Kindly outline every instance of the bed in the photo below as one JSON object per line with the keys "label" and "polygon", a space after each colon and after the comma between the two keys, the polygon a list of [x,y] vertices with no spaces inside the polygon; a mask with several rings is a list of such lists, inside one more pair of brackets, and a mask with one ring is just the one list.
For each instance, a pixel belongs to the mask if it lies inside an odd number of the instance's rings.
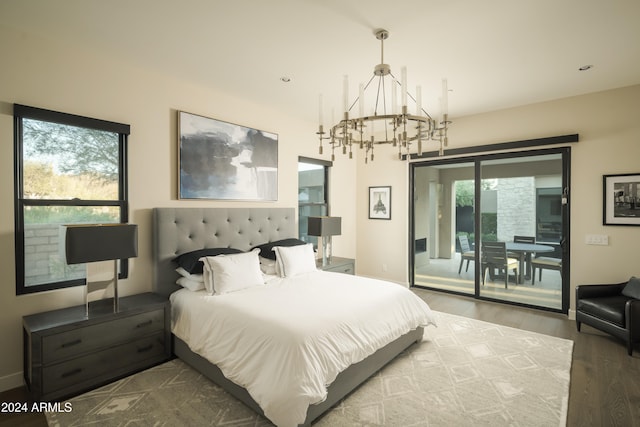
{"label": "bed", "polygon": [[[175,321],[176,313],[188,313],[192,310],[184,310],[177,302],[192,298],[194,306],[205,301],[233,301],[231,297],[223,299],[186,291],[175,283],[179,277],[173,260],[177,255],[205,248],[230,247],[246,251],[261,243],[277,241],[297,236],[294,208],[154,208],[153,213],[153,257],[154,291],[171,298],[174,304],[172,317]],[[355,362],[344,367],[324,385],[324,397],[316,402],[310,402],[301,418],[288,418],[275,415],[268,404],[266,414],[263,408],[265,404],[259,394],[256,398],[262,402],[262,406],[255,401],[248,389],[256,396],[256,389],[250,385],[242,387],[227,378],[223,370],[232,378],[237,378],[224,363],[214,364],[208,360],[212,358],[193,343],[187,344],[189,334],[183,332],[184,328],[176,328],[173,335],[173,350],[175,355],[216,383],[258,413],[268,418],[277,425],[309,425],[358,386],[408,347],[422,339],[423,327],[432,322],[423,319],[420,323],[376,346]],[[312,293],[318,291],[323,284],[343,281],[361,280],[341,273],[308,272],[304,279]],[[273,276],[267,283],[271,288],[283,292],[296,288],[289,280]],[[249,301],[250,296],[257,301],[269,297],[264,289],[258,288],[241,295]],[[367,286],[383,286],[388,291],[389,286],[371,281]],[[214,312],[223,312],[221,305]],[[255,328],[242,326],[246,331]],[[238,299],[238,293],[232,297]],[[200,315],[191,314],[195,318]],[[292,424],[292,419],[298,420]]]}

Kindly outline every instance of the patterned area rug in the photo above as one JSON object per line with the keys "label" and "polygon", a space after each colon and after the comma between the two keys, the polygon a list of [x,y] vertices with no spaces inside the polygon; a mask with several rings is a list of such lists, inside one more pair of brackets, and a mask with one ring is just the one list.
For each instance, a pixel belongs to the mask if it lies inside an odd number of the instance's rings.
{"label": "patterned area rug", "polygon": [[[426,328],[423,341],[407,350],[321,418],[315,425],[320,427],[349,426],[564,426],[566,422],[573,345],[572,341],[438,312],[439,326]],[[47,413],[47,420],[51,427],[90,426],[270,426],[271,422],[258,415],[182,362],[176,359],[71,399],[72,411],[67,413]]]}

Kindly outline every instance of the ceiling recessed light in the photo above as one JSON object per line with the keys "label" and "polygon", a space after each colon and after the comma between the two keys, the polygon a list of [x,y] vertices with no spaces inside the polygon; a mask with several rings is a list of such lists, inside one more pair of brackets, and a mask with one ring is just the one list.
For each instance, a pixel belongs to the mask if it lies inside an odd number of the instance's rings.
{"label": "ceiling recessed light", "polygon": [[280,76],[280,80],[285,83],[289,83],[291,80],[291,78],[286,76],[282,76],[281,78]]}
{"label": "ceiling recessed light", "polygon": [[592,66],[594,65],[584,65],[579,68],[579,71],[586,71],[594,67]]}

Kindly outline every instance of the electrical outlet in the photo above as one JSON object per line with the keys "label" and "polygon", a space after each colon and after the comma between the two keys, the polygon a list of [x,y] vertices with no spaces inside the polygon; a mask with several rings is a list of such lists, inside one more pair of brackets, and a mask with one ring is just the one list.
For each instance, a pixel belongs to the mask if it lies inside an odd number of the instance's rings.
{"label": "electrical outlet", "polygon": [[589,245],[605,245],[605,246],[609,244],[608,237],[608,235],[586,235],[585,238],[585,243]]}
{"label": "electrical outlet", "polygon": [[386,263],[385,265],[383,262],[382,267],[383,272],[387,272],[388,268]]}

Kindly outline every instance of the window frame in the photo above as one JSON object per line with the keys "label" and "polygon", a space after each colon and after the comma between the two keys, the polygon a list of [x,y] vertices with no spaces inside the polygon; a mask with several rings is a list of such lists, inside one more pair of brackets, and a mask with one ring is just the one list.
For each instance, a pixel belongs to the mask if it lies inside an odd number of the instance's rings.
{"label": "window frame", "polygon": [[[298,200],[298,221],[300,221],[301,215],[301,206],[326,206],[326,215],[330,215],[329,193],[330,189],[329,170],[333,166],[333,162],[325,160],[311,158],[300,156],[298,158],[298,163],[305,163],[317,165],[324,167],[324,203],[301,203]],[[317,249],[317,237],[314,245],[314,249]],[[298,191],[300,188],[300,184],[298,181]],[[303,238],[300,235],[299,238]]]}
{"label": "window frame", "polygon": [[[79,207],[96,206],[104,206],[117,207],[120,211],[120,223],[128,223],[128,190],[127,145],[130,132],[130,125],[49,110],[14,103],[14,199],[15,245],[16,295],[26,294],[85,285],[86,279],[75,279],[25,286],[25,233],[24,214],[26,206],[75,206]],[[118,195],[118,200],[83,200],[75,198],[71,199],[24,199],[24,162],[23,119],[35,120],[116,133],[118,134],[118,168],[119,172]],[[119,277],[125,279],[128,275],[128,260],[121,260]]]}

